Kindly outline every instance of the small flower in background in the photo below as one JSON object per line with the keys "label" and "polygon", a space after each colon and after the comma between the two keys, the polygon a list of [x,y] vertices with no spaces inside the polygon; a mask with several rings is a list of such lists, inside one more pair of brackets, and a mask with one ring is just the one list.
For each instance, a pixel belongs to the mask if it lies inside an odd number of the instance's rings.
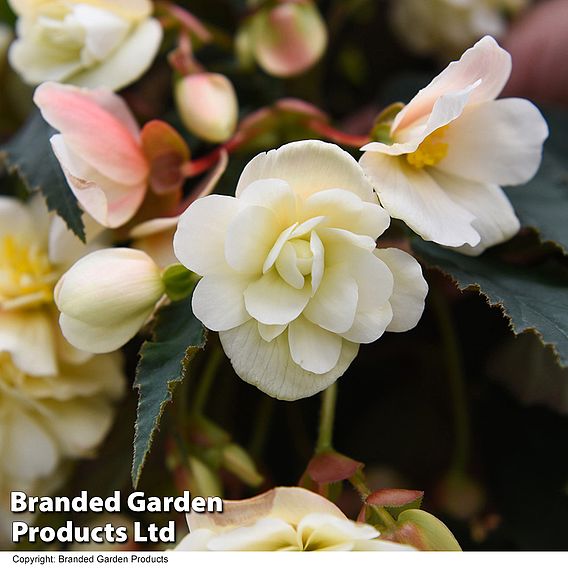
{"label": "small flower in background", "polygon": [[310,0],[285,0],[272,5],[258,9],[245,23],[237,39],[237,47],[243,60],[254,58],[264,71],[277,77],[288,77],[304,73],[321,58],[327,45],[327,31],[323,20],[314,2]]}
{"label": "small flower in background", "polygon": [[428,0],[392,0],[390,14],[392,25],[401,41],[414,52],[421,55],[435,55],[445,60],[457,56],[465,49],[484,36],[489,35],[498,38],[504,35],[510,19],[525,9],[531,0]]}
{"label": "small flower in background", "polygon": [[[12,357],[6,352],[0,352],[0,451],[2,458],[0,465],[0,542],[3,538],[10,539],[12,516],[9,505],[10,491],[18,490],[41,495],[48,494],[64,484],[67,478],[69,460],[91,457],[110,429],[114,413],[114,404],[123,394],[126,381],[122,369],[122,359],[118,353],[92,357],[82,364],[59,363],[56,373],[41,376],[28,374],[16,365]],[[34,344],[28,344],[28,357],[32,359],[30,351],[35,352]]]}
{"label": "small flower in background", "polygon": [[28,84],[35,85],[47,81],[64,82],[91,88],[103,87],[113,90],[118,90],[135,81],[147,70],[155,57],[162,39],[162,29],[157,20],[150,17],[152,12],[152,2],[148,0],[132,0],[117,2],[110,0],[92,0],[85,2],[78,0],[8,0],[18,18],[17,37],[10,50],[10,63]]}
{"label": "small flower in background", "polygon": [[61,277],[55,289],[55,301],[61,313],[59,321],[63,334],[72,345],[91,353],[107,353],[119,348],[136,335],[153,311],[157,302],[166,293],[160,269],[144,251],[126,248],[111,248],[96,251],[82,258],[68,271]]}
{"label": "small flower in background", "polygon": [[[60,132],[51,138],[52,148],[61,165],[70,188],[85,211],[104,227],[117,228],[129,221],[139,209],[150,187],[160,194],[179,191],[184,179],[176,175],[172,185],[170,168],[172,164],[179,166],[190,154],[181,137],[170,127],[160,121],[151,121],[141,132],[132,114],[122,99],[110,91],[101,89],[90,90],[54,83],[45,83],[36,89],[34,100],[46,121]],[[168,184],[157,178],[166,165],[165,174]]]}
{"label": "small flower in background", "polygon": [[380,533],[371,525],[350,521],[336,505],[319,495],[298,487],[278,487],[255,497],[239,501],[224,501],[223,513],[189,514],[187,520],[191,532],[181,541],[175,550],[188,551],[351,551],[357,550],[378,551],[413,551],[413,547],[379,539]]}
{"label": "small flower in background", "polygon": [[195,135],[207,141],[215,143],[223,142],[230,138],[234,132],[237,124],[239,108],[236,93],[232,84],[225,76],[217,73],[200,72],[181,78],[177,83],[175,89],[175,98],[178,112],[186,128]]}
{"label": "small flower in background", "polygon": [[418,264],[412,257],[396,249],[376,249],[375,239],[385,231],[390,221],[359,166],[349,154],[334,145],[318,141],[301,141],[256,156],[245,168],[238,183],[235,197],[212,195],[195,201],[181,217],[174,239],[174,250],[181,263],[203,277],[193,294],[193,311],[206,327],[219,332],[222,345],[239,376],[273,397],[289,400],[310,396],[326,388],[344,373],[358,352],[359,344],[373,342],[386,331],[405,331],[415,326],[422,314],[427,287]]}
{"label": "small flower in background", "polygon": [[386,142],[372,142],[361,148],[365,152],[359,162],[373,183],[382,204],[392,217],[402,220],[424,239],[459,249],[463,254],[478,255],[489,247],[507,240],[518,232],[519,222],[508,199],[500,186],[521,184],[531,179],[537,171],[541,161],[543,141],[548,137],[548,126],[539,111],[531,102],[523,99],[509,99],[495,100],[508,80],[511,70],[511,57],[493,38],[486,37],[464,53],[460,60],[452,63],[399,112],[390,126]]}

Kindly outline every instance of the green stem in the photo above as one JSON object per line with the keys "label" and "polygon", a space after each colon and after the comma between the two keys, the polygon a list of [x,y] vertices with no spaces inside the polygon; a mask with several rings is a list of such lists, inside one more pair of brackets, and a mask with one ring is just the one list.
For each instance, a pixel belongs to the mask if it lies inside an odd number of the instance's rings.
{"label": "green stem", "polygon": [[326,389],[322,396],[322,402],[319,426],[319,433],[316,448],[316,453],[318,453],[332,449],[333,428],[334,422],[337,397],[337,383],[335,382]]}
{"label": "green stem", "polygon": [[[367,485],[363,472],[359,470],[349,480],[352,485],[364,502],[371,493],[371,491]],[[372,505],[368,505],[374,512],[380,520],[384,527],[388,529],[394,528],[396,525],[396,521],[388,511],[383,507]]]}
{"label": "green stem", "polygon": [[200,415],[202,413],[218,369],[223,358],[223,352],[219,345],[215,345],[211,352],[197,389],[193,402],[191,410],[193,414]]}
{"label": "green stem", "polygon": [[266,396],[260,402],[257,416],[256,427],[249,446],[249,452],[252,457],[258,459],[262,453],[264,447],[268,436],[270,423],[274,412],[274,398]]}
{"label": "green stem", "polygon": [[469,452],[470,438],[469,416],[461,350],[457,338],[457,334],[447,301],[440,290],[433,288],[431,292],[432,305],[437,319],[442,341],[442,346],[444,353],[454,418],[455,438],[455,444],[452,470],[462,472],[466,469]]}

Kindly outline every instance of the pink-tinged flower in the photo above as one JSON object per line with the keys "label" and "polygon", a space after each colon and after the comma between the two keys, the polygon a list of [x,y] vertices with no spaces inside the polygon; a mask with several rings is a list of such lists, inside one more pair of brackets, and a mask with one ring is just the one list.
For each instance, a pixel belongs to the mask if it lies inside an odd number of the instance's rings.
{"label": "pink-tinged flower", "polygon": [[249,20],[239,35],[238,44],[243,57],[248,58],[250,54],[266,72],[277,77],[288,77],[303,73],[315,64],[324,53],[327,43],[327,31],[323,20],[314,2],[310,0],[282,0],[274,5],[260,10]]}
{"label": "pink-tinged flower", "polygon": [[380,534],[372,525],[350,521],[337,506],[320,495],[298,487],[278,487],[255,497],[239,501],[224,501],[223,513],[187,514],[187,521],[191,531],[176,548],[182,551],[350,551],[356,550],[377,551],[413,551],[413,547],[379,539]]}
{"label": "pink-tinged flower", "polygon": [[548,135],[547,125],[537,108],[527,100],[514,98],[495,100],[508,80],[511,70],[511,57],[490,37],[486,37],[464,53],[460,60],[452,63],[397,114],[390,128],[390,139],[385,142],[373,142],[366,145],[360,163],[372,182],[384,208],[395,218],[401,219],[424,239],[460,249],[464,254],[477,255],[487,248],[510,239],[519,230],[519,222],[508,199],[500,186],[521,184],[532,178],[540,165],[543,143]]}
{"label": "pink-tinged flower", "polygon": [[218,143],[226,141],[234,133],[238,118],[238,103],[235,90],[231,82],[223,74],[203,72],[187,76],[179,80],[175,89],[176,105],[181,118],[187,129],[197,136],[209,142]]}
{"label": "pink-tinged flower", "polygon": [[45,120],[59,132],[51,138],[52,149],[60,163],[70,187],[83,209],[102,225],[111,228],[116,228],[125,224],[135,215],[143,201],[149,186],[158,194],[177,191],[183,183],[183,177],[175,170],[190,156],[187,147],[179,135],[168,125],[159,121],[152,121],[141,131],[127,106],[122,99],[110,91],[102,89],[90,90],[54,83],[45,83],[36,89],[34,100]]}

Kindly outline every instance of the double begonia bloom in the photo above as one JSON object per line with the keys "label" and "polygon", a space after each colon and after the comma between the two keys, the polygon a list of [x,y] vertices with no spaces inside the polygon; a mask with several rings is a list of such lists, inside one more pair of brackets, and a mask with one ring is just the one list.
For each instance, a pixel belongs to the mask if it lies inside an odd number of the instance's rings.
{"label": "double begonia bloom", "polygon": [[548,137],[548,126],[537,108],[527,100],[514,98],[495,100],[508,80],[511,70],[511,57],[490,37],[486,37],[464,53],[460,60],[452,63],[397,114],[390,129],[390,143],[372,142],[361,148],[365,152],[359,162],[372,181],[382,204],[392,217],[402,220],[422,238],[451,247],[461,247],[461,252],[472,255],[479,254],[489,247],[507,240],[517,233],[520,225],[509,201],[500,186],[521,184],[532,178],[540,165],[543,141]]}
{"label": "double begonia bloom", "polygon": [[54,292],[55,301],[61,313],[59,321],[64,337],[75,347],[93,353],[105,353],[113,351],[121,347],[137,333],[154,310],[156,304],[165,292],[160,268],[144,251],[126,248],[111,248],[96,251],[82,258],[67,271],[58,282]]}
{"label": "double begonia bloom", "polygon": [[175,95],[176,105],[182,121],[188,130],[204,140],[215,143],[224,142],[233,135],[237,124],[239,110],[236,92],[231,82],[226,76],[217,73],[201,72],[184,77],[177,82],[175,89]]}
{"label": "double begonia bloom", "polygon": [[70,188],[85,211],[103,226],[113,228],[123,225],[133,217],[143,201],[147,191],[150,166],[143,152],[140,130],[132,114],[122,99],[110,91],[101,89],[89,90],[53,83],[45,83],[35,90],[34,100],[45,120],[60,133],[51,138],[52,148],[61,165]]}
{"label": "double begonia bloom", "polygon": [[412,257],[396,249],[376,249],[375,239],[388,228],[390,220],[357,162],[338,146],[318,141],[301,141],[258,155],[245,167],[237,186],[236,197],[213,195],[198,199],[182,214],[174,240],[174,252],[181,263],[203,277],[195,289],[192,302],[194,313],[209,329],[219,332],[221,343],[239,376],[273,397],[289,400],[310,396],[326,388],[344,373],[358,352],[359,344],[373,342],[386,331],[405,331],[415,326],[422,313],[427,287],[418,264]]}
{"label": "double begonia bloom", "polygon": [[158,21],[151,17],[153,3],[149,0],[8,0],[18,17],[17,38],[10,50],[9,56],[11,64],[27,83],[34,85],[47,81],[65,82],[88,88],[104,87],[113,90],[118,90],[135,81],[147,70],[157,54],[162,38],[162,30]]}
{"label": "double begonia bloom", "polygon": [[181,541],[176,550],[189,551],[413,551],[413,547],[379,539],[380,534],[372,525],[350,521],[337,506],[320,495],[298,487],[278,487],[258,496],[240,501],[224,501],[223,513],[187,514],[187,521],[191,532]]}

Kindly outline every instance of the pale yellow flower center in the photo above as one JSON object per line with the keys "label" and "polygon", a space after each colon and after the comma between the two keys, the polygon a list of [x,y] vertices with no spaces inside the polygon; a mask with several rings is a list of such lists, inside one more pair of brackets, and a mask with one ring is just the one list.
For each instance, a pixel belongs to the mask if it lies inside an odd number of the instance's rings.
{"label": "pale yellow flower center", "polygon": [[0,239],[0,307],[4,309],[11,309],[34,306],[52,301],[53,295],[53,289],[59,275],[50,262],[46,251],[34,244],[20,241],[9,235]]}
{"label": "pale yellow flower center", "polygon": [[406,161],[415,168],[421,169],[427,166],[433,166],[440,162],[447,154],[449,145],[443,141],[448,127],[446,126],[436,130],[424,139],[416,151],[405,155]]}
{"label": "pale yellow flower center", "polygon": [[296,264],[301,274],[305,276],[311,274],[313,259],[313,254],[310,247],[310,243],[306,240],[302,239],[294,239],[289,242],[293,246],[296,253]]}

